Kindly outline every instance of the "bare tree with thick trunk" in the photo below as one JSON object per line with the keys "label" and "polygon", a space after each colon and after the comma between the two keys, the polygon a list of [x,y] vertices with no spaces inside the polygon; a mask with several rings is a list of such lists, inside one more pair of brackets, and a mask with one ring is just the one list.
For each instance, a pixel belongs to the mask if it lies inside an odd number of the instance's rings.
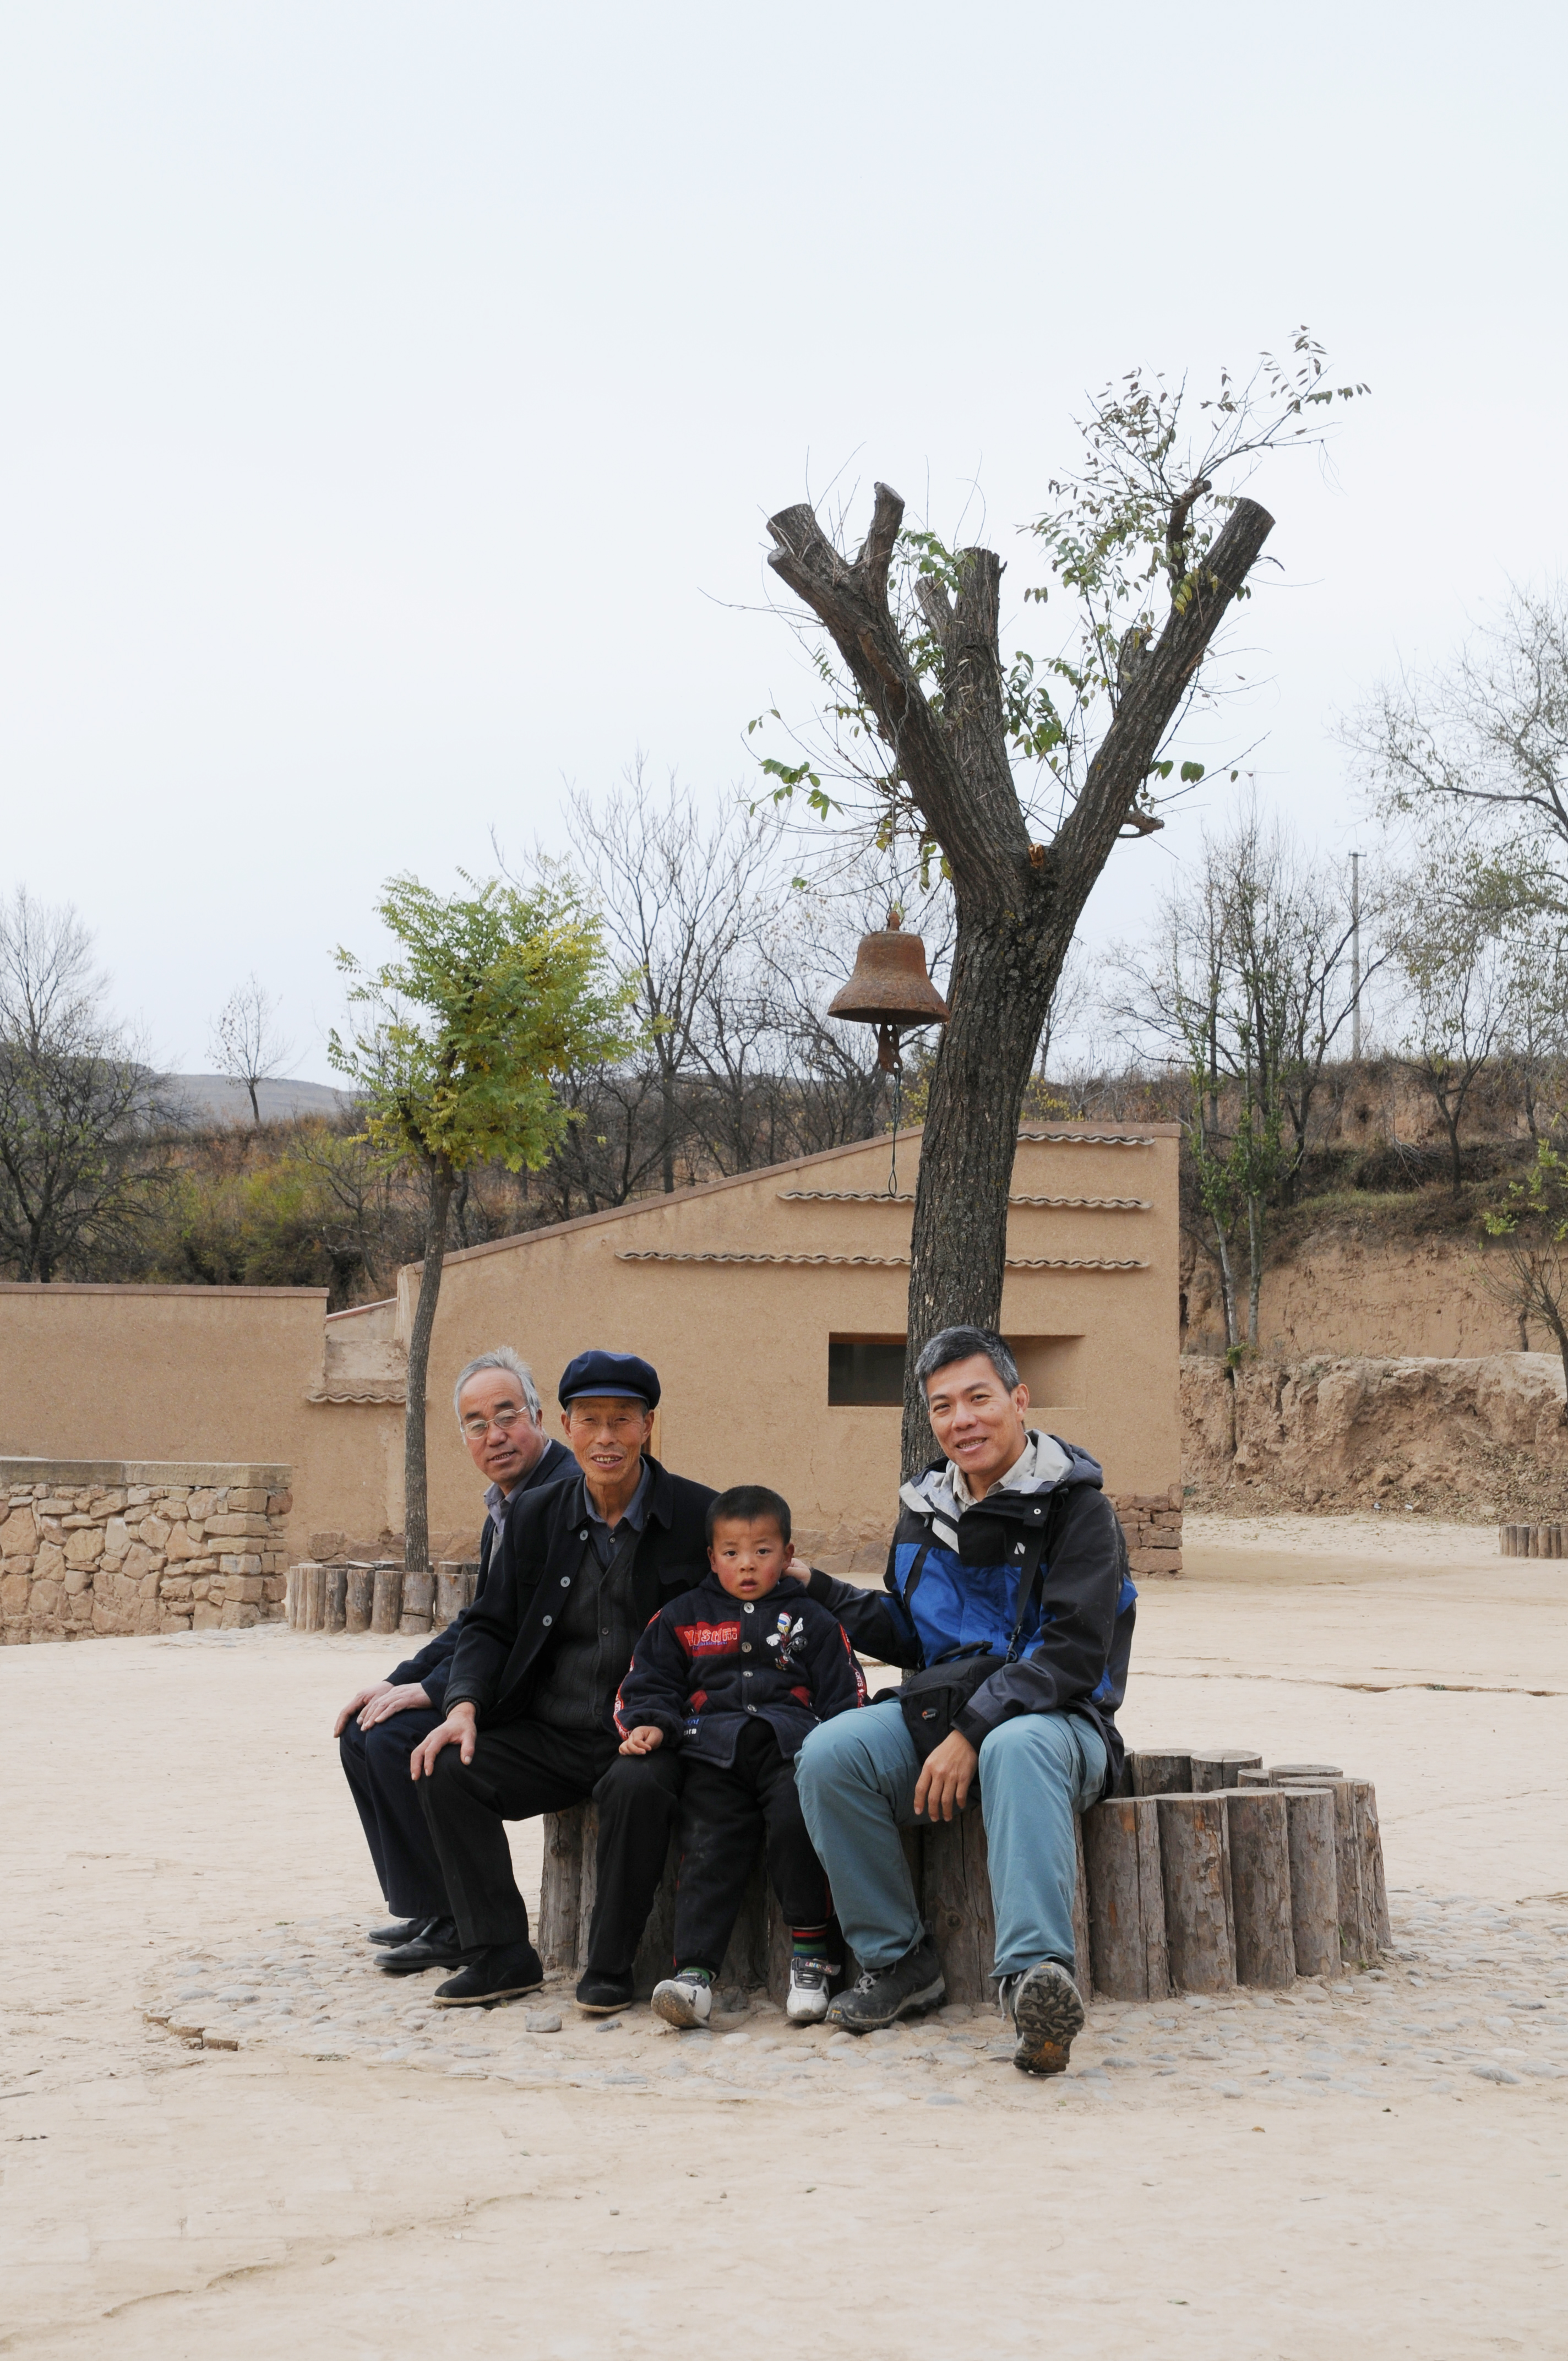
{"label": "bare tree with thick trunk", "polygon": [[[1068,504],[1036,528],[1052,546],[1056,573],[1082,600],[1084,656],[1051,666],[1077,699],[1065,722],[1024,658],[1004,665],[999,637],[1002,560],[989,548],[942,549],[929,534],[905,535],[903,499],[879,483],[869,533],[852,558],[828,535],[811,506],[790,506],[770,519],[771,566],[828,631],[848,676],[838,711],[880,739],[885,769],[868,782],[883,800],[884,835],[902,824],[941,852],[956,903],[956,950],[947,993],[951,1013],[931,1077],[913,1224],[903,1449],[906,1474],[928,1456],[929,1427],[913,1373],[920,1345],[948,1323],[999,1324],[1005,1263],[1007,1205],[1021,1108],[1046,1016],[1084,906],[1120,834],[1160,826],[1146,800],[1168,734],[1192,697],[1217,630],[1245,587],[1274,520],[1256,501],[1214,492],[1217,468],[1314,430],[1300,422],[1308,406],[1330,399],[1317,349],[1301,332],[1294,378],[1266,359],[1258,382],[1274,415],[1264,421],[1224,379],[1204,452],[1186,467],[1176,444],[1182,393],[1136,380],[1094,405],[1085,477],[1052,488]],[[1063,788],[1061,818],[1047,841],[1034,840],[1014,768],[1020,760],[1047,763]],[[1157,628],[1141,583],[1126,607],[1135,563],[1147,553],[1141,581],[1166,581],[1169,605]],[[909,612],[895,618],[889,585],[896,556],[913,580]],[[817,774],[765,764],[789,792],[809,774],[818,809],[828,801]],[[1110,719],[1091,752],[1084,719],[1103,699]],[[1052,757],[1077,745],[1082,766]]]}

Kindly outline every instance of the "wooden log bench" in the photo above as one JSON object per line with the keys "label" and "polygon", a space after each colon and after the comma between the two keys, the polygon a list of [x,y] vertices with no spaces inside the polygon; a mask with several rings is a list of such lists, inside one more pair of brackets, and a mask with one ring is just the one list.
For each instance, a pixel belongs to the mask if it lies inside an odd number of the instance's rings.
{"label": "wooden log bench", "polygon": [[[1176,1993],[1286,1988],[1299,1975],[1324,1976],[1375,1963],[1390,1935],[1374,1788],[1327,1765],[1281,1765],[1266,1773],[1258,1755],[1233,1750],[1202,1753],[1131,1753],[1121,1793],[1080,1817],[1074,1929],[1077,1980],[1085,1997],[1155,2002]],[[952,1822],[902,1831],[918,1900],[942,1964],[949,2002],[976,2005],[992,2000],[994,1927],[982,1814],[973,1804]],[[584,1968],[596,1887],[597,1808],[591,1803],[544,1818],[544,1861],[537,1943],[548,1974],[575,1975]],[[790,1940],[758,1855],[746,1901],[715,1988],[721,2007],[761,1989],[781,2003],[787,1988]],[[674,1847],[633,1971],[640,1999],[672,1968],[674,1878]]]}

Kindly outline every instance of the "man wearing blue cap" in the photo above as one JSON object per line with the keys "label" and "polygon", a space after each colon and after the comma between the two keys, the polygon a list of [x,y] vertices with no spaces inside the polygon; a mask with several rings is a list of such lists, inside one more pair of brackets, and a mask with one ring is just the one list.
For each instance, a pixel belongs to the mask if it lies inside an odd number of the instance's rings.
{"label": "man wearing blue cap", "polygon": [[543,1973],[513,1873],[505,1822],[596,1800],[599,1811],[597,1894],[585,1971],[576,1995],[586,2012],[603,2015],[632,2004],[632,1960],[659,1883],[678,1800],[679,1769],[675,1752],[621,1757],[613,1704],[640,1632],[666,1600],[696,1586],[707,1573],[706,1514],[713,1489],[672,1475],[645,1453],[661,1389],[656,1371],[640,1356],[595,1350],[576,1356],[560,1380],[563,1427],[580,1474],[541,1493],[519,1493],[508,1510],[497,1572],[466,1618],[445,1683],[445,1718],[410,1757],[466,1964],[436,1991],[437,2005],[484,2004],[537,1989]]}

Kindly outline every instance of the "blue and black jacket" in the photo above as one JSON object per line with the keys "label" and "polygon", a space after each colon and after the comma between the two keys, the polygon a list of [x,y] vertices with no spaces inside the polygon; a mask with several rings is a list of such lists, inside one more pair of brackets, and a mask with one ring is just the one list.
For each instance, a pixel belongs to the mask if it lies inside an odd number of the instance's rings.
{"label": "blue and black jacket", "polygon": [[1124,1749],[1113,1719],[1126,1691],[1136,1599],[1119,1519],[1102,1488],[1103,1471],[1087,1452],[1041,1433],[1032,1445],[1034,1471],[1014,1480],[1020,1488],[992,1489],[981,1503],[959,1507],[943,1458],[900,1489],[901,1509],[880,1597],[814,1573],[808,1588],[841,1620],[858,1651],[916,1670],[976,1653],[1005,1658],[1019,1620],[1021,1578],[1040,1556],[1038,1596],[1025,1600],[1016,1661],[999,1664],[956,1714],[953,1724],[977,1748],[1001,1722],[1023,1713],[1070,1711],[1093,1722],[1107,1744],[1107,1794],[1121,1769]]}

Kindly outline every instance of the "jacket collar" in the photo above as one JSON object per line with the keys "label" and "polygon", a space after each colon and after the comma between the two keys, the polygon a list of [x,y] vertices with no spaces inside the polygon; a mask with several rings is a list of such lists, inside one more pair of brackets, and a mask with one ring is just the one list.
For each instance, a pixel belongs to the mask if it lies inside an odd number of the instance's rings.
{"label": "jacket collar", "polygon": [[[673,1525],[674,1515],[674,1479],[663,1466],[647,1454],[643,1454],[644,1469],[652,1478],[646,1500],[643,1521],[644,1534],[650,1522],[657,1522],[667,1530]],[[578,1466],[574,1488],[569,1496],[573,1505],[571,1521],[580,1521],[587,1515],[587,1493],[586,1477]]]}
{"label": "jacket collar", "polygon": [[710,1592],[729,1605],[739,1609],[749,1604],[758,1608],[765,1608],[775,1599],[790,1600],[809,1596],[806,1585],[792,1574],[783,1575],[772,1590],[753,1601],[742,1601],[725,1591],[717,1573],[710,1568],[697,1588],[704,1592]]}
{"label": "jacket collar", "polygon": [[951,1480],[955,1472],[944,1456],[937,1459],[924,1472],[900,1488],[900,1502],[929,1524],[933,1538],[944,1548],[957,1548],[960,1519],[965,1515],[1017,1517],[1042,1494],[1055,1490],[1062,1482],[1100,1482],[1102,1470],[1089,1454],[1042,1431],[1031,1430],[1031,1444],[1016,1464],[981,1502],[959,1501]]}

